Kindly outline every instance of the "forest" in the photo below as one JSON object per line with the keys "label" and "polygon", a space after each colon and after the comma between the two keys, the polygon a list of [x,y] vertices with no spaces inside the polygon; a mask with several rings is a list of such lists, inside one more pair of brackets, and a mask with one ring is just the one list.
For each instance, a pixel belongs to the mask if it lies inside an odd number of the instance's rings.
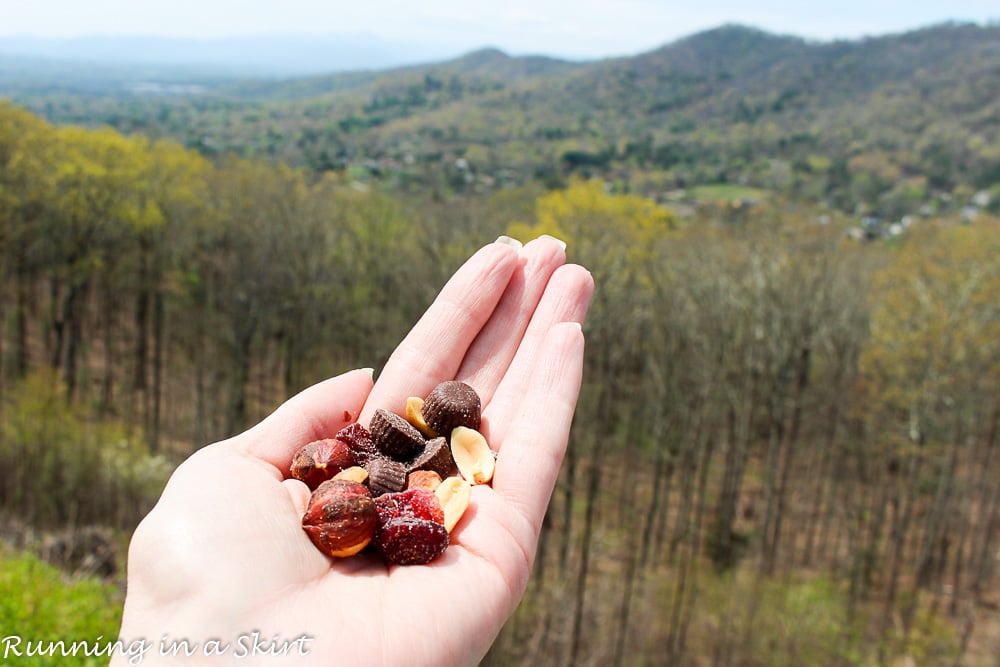
{"label": "forest", "polygon": [[[436,181],[430,170],[409,181],[380,163],[319,166],[275,151],[211,150],[166,131],[141,132],[145,101],[119,106],[119,128],[97,114],[72,122],[0,99],[0,590],[2,624],[87,637],[116,635],[127,539],[177,464],[197,449],[256,423],[296,390],[353,367],[380,366],[464,257],[502,233],[525,240],[547,233],[567,241],[569,259],[590,269],[597,287],[588,320],[584,383],[567,458],[550,506],[529,592],[483,663],[487,665],[978,665],[1000,666],[1000,446],[1000,218],[1000,137],[997,132],[998,71],[981,66],[981,87],[953,80],[986,106],[967,109],[979,123],[953,123],[951,136],[935,135],[963,100],[949,95],[919,128],[901,128],[893,148],[864,116],[838,125],[830,105],[815,103],[813,121],[831,138],[872,127],[854,142],[814,145],[803,159],[816,173],[842,170],[844,184],[790,188],[778,183],[689,171],[680,183],[676,163],[644,162],[620,140],[635,135],[622,116],[618,141],[606,164],[581,155],[538,158],[545,167],[478,189],[474,141],[444,161],[461,177]],[[1000,47],[997,30],[948,27],[940,34],[973,31],[965,64]],[[733,133],[762,134],[738,123],[692,132],[719,147],[732,147]],[[784,161],[777,144],[747,143],[754,165]],[[908,160],[930,134],[952,162]],[[550,71],[544,62],[511,68],[520,81]],[[357,145],[384,146],[379,123],[366,135],[360,123]],[[954,45],[919,33],[893,38],[895,43]],[[287,105],[256,100],[260,123]],[[114,100],[80,97],[73,108],[110,108]],[[807,45],[780,39],[795,54]],[[855,48],[887,47],[876,39]]]}

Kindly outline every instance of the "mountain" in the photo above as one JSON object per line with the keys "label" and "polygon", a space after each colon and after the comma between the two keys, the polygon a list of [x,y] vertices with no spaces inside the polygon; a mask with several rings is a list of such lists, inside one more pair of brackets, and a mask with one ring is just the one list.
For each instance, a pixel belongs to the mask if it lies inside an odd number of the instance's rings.
{"label": "mountain", "polygon": [[1000,25],[946,24],[905,33],[854,40],[819,42],[727,24],[631,57],[575,62],[540,56],[513,56],[488,48],[448,60],[396,68],[285,78],[218,78],[186,90],[179,79],[85,96],[57,86],[45,91],[5,85],[0,59],[0,92],[57,122],[110,124],[123,131],[175,138],[209,155],[227,152],[269,157],[320,170],[337,170],[384,179],[392,187],[479,191],[539,179],[554,185],[571,174],[599,175],[630,190],[656,196],[697,185],[732,184],[822,202],[845,210],[897,215],[927,201],[1000,186],[1000,154],[996,149],[1000,98]]}
{"label": "mountain", "polygon": [[568,61],[545,56],[511,56],[498,49],[490,47],[477,50],[452,59],[435,63],[404,66],[382,70],[363,70],[277,80],[263,79],[249,80],[241,79],[217,88],[218,95],[250,100],[282,102],[294,100],[299,101],[347,91],[385,90],[394,86],[409,87],[416,81],[425,81],[445,77],[456,77],[466,79],[488,79],[504,85],[541,77],[557,77],[584,67],[586,63]]}

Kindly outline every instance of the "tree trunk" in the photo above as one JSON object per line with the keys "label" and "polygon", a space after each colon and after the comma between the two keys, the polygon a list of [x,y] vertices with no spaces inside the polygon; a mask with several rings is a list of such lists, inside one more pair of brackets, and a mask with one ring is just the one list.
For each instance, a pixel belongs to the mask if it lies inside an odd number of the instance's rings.
{"label": "tree trunk", "polygon": [[572,521],[575,489],[576,485],[579,460],[576,447],[570,446],[566,454],[565,463],[565,478],[563,482],[562,505],[562,530],[559,559],[559,571],[564,576],[568,574],[569,562],[572,545]]}
{"label": "tree trunk", "polygon": [[253,331],[252,326],[238,327],[238,334],[235,357],[233,361],[233,375],[230,382],[229,393],[230,397],[228,415],[226,426],[226,436],[234,434],[245,426],[247,419],[247,386],[249,381]]}
{"label": "tree trunk", "polygon": [[581,551],[576,580],[576,590],[573,611],[573,618],[570,642],[569,660],[566,664],[570,667],[578,666],[583,647],[583,620],[586,597],[587,581],[589,573],[592,537],[599,485],[603,447],[595,445],[592,449],[592,462],[587,489],[586,506],[581,544]]}
{"label": "tree trunk", "polygon": [[629,520],[620,525],[626,526],[626,538],[624,542],[625,571],[623,577],[624,585],[619,610],[617,616],[619,620],[616,626],[617,638],[610,663],[617,667],[621,667],[624,663],[630,625],[630,615],[634,591],[638,576],[638,570],[639,564],[642,559],[639,544],[639,538],[638,521]]}
{"label": "tree trunk", "polygon": [[783,425],[777,413],[776,398],[772,397],[769,412],[769,423],[768,446],[764,472],[765,484],[765,510],[762,523],[760,543],[758,550],[758,565],[762,573],[769,574],[773,572],[771,541],[772,539],[778,480],[779,464],[783,439]]}
{"label": "tree trunk", "polygon": [[160,445],[163,384],[166,325],[164,295],[162,289],[156,289],[153,300],[153,334],[154,338],[151,398],[151,413],[148,434],[147,436],[151,452],[155,454],[159,451]]}
{"label": "tree trunk", "polygon": [[826,430],[826,437],[822,441],[820,459],[815,471],[812,504],[809,514],[809,522],[806,528],[806,541],[801,562],[804,567],[812,566],[814,549],[818,540],[821,549],[825,543],[824,539],[826,534],[824,526],[827,522],[822,519],[826,515],[825,508],[829,507],[829,497],[833,484],[833,472],[831,464],[838,432],[839,420],[839,401],[833,404]]}
{"label": "tree trunk", "polygon": [[977,489],[979,497],[984,500],[981,515],[984,519],[974,534],[970,547],[971,555],[970,569],[973,573],[971,587],[971,593],[977,605],[982,603],[982,593],[984,585],[988,582],[993,560],[992,555],[993,534],[1000,525],[1000,487],[991,470],[1000,428],[1000,404],[994,398],[990,422],[984,444],[984,459],[980,468],[980,479]]}
{"label": "tree trunk", "polygon": [[79,351],[82,341],[82,329],[83,309],[86,290],[86,285],[75,285],[69,288],[64,306],[65,352],[63,359],[63,378],[66,388],[68,400],[72,401],[76,397],[77,381],[77,370],[79,362]]}
{"label": "tree trunk", "polygon": [[134,314],[135,340],[135,348],[133,354],[133,367],[132,390],[144,394],[147,388],[147,376],[149,324],[149,309],[150,295],[141,276]]}
{"label": "tree trunk", "polygon": [[753,428],[754,393],[752,384],[750,393],[737,414],[737,410],[731,406],[727,412],[727,441],[722,482],[715,517],[709,538],[709,555],[717,568],[725,570],[735,565],[737,558],[734,528],[749,448],[749,441]]}
{"label": "tree trunk", "polygon": [[27,374],[31,361],[29,342],[29,323],[32,313],[32,302],[31,293],[34,287],[31,283],[27,271],[19,266],[17,274],[16,305],[15,315],[16,319],[16,339],[14,357],[14,376],[21,379]]}
{"label": "tree trunk", "polygon": [[[784,451],[776,489],[775,512],[773,519],[772,535],[767,560],[769,574],[773,574],[777,566],[778,556],[782,535],[782,526],[785,516],[785,507],[789,484],[797,451],[803,404],[803,396],[808,385],[811,359],[811,349],[808,342],[801,347],[796,370],[796,381],[793,393],[789,427],[781,429],[785,436],[784,442],[780,449]],[[794,553],[794,541],[792,547]]]}
{"label": "tree trunk", "polygon": [[[670,486],[673,469],[673,463],[669,459],[668,448],[661,443],[657,448],[651,497],[644,522],[642,533],[642,538],[639,548],[640,561],[639,565],[640,569],[645,567],[654,550],[654,530],[659,517],[666,513],[669,508],[669,500]],[[659,443],[659,439],[654,435],[654,439]]]}
{"label": "tree trunk", "polygon": [[106,280],[104,285],[101,305],[103,325],[103,346],[104,352],[103,375],[101,385],[100,412],[107,413],[113,409],[114,399],[114,386],[115,356],[113,340],[115,325],[114,311],[115,307],[111,286],[106,284]]}
{"label": "tree trunk", "polygon": [[889,502],[893,509],[893,519],[891,525],[890,540],[891,556],[882,613],[877,635],[879,664],[885,662],[885,642],[888,635],[889,624],[894,614],[900,577],[905,555],[905,545],[912,513],[913,498],[912,491],[919,468],[917,455],[910,455],[908,473],[902,486],[897,485],[896,492]]}

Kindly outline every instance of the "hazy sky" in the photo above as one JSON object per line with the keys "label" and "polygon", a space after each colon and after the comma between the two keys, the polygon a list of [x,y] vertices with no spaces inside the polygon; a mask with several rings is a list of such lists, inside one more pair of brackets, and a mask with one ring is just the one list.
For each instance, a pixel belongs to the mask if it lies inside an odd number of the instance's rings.
{"label": "hazy sky", "polygon": [[366,33],[392,41],[435,42],[447,47],[466,48],[494,45],[515,54],[542,53],[574,57],[594,57],[637,53],[709,27],[735,22],[814,39],[847,38],[903,31],[949,20],[985,22],[1000,20],[1000,4],[995,0],[955,0],[950,2],[911,0],[844,0],[814,3],[803,0],[699,0],[684,2],[669,0],[387,0],[75,0],[0,0],[0,35],[69,36],[87,34],[149,34],[190,37],[210,37],[281,32],[304,32],[325,34]]}

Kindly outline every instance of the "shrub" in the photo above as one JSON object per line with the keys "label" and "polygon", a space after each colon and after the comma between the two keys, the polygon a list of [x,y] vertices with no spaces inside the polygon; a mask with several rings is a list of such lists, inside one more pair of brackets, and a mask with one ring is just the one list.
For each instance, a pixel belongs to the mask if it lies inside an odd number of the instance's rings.
{"label": "shrub", "polygon": [[157,498],[172,467],[164,458],[150,455],[140,443],[130,438],[121,426],[89,419],[85,411],[67,402],[64,388],[52,372],[38,372],[26,377],[6,398],[0,423],[0,506],[23,523],[39,527],[53,527],[99,524],[131,529]]}

